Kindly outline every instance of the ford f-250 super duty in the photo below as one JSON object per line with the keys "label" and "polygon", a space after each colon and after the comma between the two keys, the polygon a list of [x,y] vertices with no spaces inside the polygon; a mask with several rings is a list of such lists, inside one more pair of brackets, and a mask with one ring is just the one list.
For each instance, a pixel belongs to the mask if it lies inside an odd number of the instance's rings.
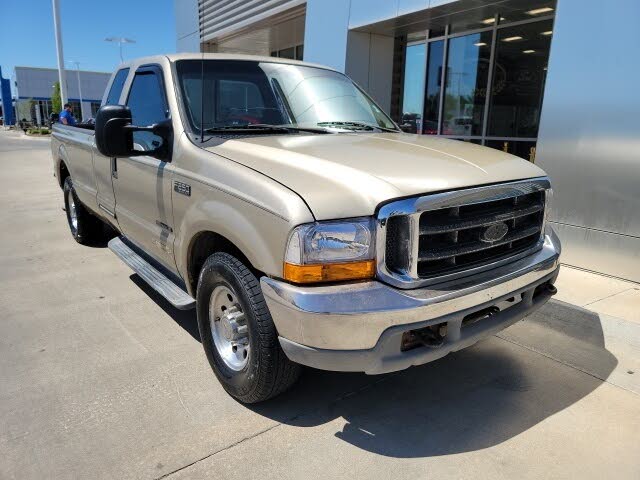
{"label": "ford f-250 super duty", "polygon": [[336,371],[389,372],[432,361],[504,329],[539,308],[554,294],[561,245],[546,220],[551,190],[543,170],[507,153],[459,141],[404,133],[368,96],[345,75],[326,67],[281,59],[231,55],[184,55],[148,57],[121,65],[109,83],[94,125],[55,125],[51,144],[55,174],[63,190],[70,232],[79,243],[94,241],[107,222],[121,234],[109,242],[110,249],[178,309],[196,308],[200,336],[210,365],[227,392],[244,402],[259,402],[282,392],[296,381],[301,365]]}

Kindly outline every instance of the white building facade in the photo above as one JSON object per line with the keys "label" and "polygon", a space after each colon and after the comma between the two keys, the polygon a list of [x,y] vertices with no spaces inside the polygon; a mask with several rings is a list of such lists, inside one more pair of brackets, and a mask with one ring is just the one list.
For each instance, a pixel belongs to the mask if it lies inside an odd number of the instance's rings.
{"label": "white building facade", "polygon": [[640,72],[640,34],[636,24],[640,14],[640,2],[633,0],[600,1],[562,0],[176,0],[177,51],[231,52],[288,57],[328,65],[348,74],[399,122],[419,134],[442,136],[504,150],[540,165],[549,173],[555,190],[551,220],[564,242],[563,260],[568,264],[640,282],[640,146],[640,131],[636,118],[640,100],[635,91]]}
{"label": "white building facade", "polygon": [[[51,113],[60,113],[52,111],[51,97],[53,92],[54,84],[59,81],[58,69],[16,66],[13,78],[16,96],[16,112],[18,121],[25,120],[41,125],[46,123]],[[70,70],[65,70],[67,86],[68,103],[72,105],[75,117],[80,121],[94,118],[111,74],[104,72],[82,71]],[[78,75],[80,82],[80,89],[78,83]]]}

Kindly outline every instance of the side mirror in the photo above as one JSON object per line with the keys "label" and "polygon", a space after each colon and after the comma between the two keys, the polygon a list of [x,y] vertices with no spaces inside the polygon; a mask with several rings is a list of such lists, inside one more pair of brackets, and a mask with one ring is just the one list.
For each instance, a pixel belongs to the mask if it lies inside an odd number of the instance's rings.
{"label": "side mirror", "polygon": [[[120,105],[105,105],[98,110],[95,121],[95,134],[97,150],[104,156],[111,157],[150,156],[166,161],[170,161],[173,138],[173,131],[171,119],[167,119],[150,126],[132,126],[132,117],[129,107]],[[139,151],[134,149],[133,131],[144,131],[153,133],[163,139],[163,144],[154,150]]]}
{"label": "side mirror", "polygon": [[413,134],[417,133],[416,129],[417,130],[415,125],[405,123],[405,124],[398,125],[402,131],[406,133],[413,133]]}
{"label": "side mirror", "polygon": [[130,108],[120,105],[105,105],[98,110],[95,123],[95,131],[96,145],[99,152],[106,157],[123,157],[130,156],[134,153],[133,144],[133,131],[124,127],[131,125],[132,118]]}

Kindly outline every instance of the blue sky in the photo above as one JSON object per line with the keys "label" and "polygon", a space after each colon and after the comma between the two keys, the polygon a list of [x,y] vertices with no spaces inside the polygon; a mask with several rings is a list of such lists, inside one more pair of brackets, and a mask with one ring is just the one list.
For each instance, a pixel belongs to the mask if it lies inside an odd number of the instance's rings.
{"label": "blue sky", "polygon": [[[124,60],[147,55],[176,52],[174,0],[59,0],[65,61],[80,61],[80,69],[111,72],[119,62],[118,44],[107,43],[104,39],[111,36],[126,37],[136,40],[137,44],[130,44],[123,47]],[[2,22],[0,29],[0,64],[4,78],[12,77],[14,66],[57,67],[51,0],[0,0],[0,15]]]}

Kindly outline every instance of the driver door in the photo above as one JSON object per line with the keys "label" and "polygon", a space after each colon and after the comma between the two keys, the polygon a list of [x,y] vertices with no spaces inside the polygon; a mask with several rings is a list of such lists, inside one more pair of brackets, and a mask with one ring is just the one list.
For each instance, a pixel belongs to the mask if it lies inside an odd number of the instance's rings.
{"label": "driver door", "polygon": [[[175,271],[175,262],[173,253],[174,237],[171,192],[173,169],[172,164],[148,155],[116,159],[113,182],[116,201],[116,214],[120,228],[126,237],[168,268]],[[145,65],[137,69],[133,78],[126,103],[131,109],[133,126],[148,126],[170,118],[162,68],[158,65]],[[134,148],[141,151],[151,151],[163,146],[164,139],[150,132],[133,132]],[[173,145],[164,145],[171,150]]]}

